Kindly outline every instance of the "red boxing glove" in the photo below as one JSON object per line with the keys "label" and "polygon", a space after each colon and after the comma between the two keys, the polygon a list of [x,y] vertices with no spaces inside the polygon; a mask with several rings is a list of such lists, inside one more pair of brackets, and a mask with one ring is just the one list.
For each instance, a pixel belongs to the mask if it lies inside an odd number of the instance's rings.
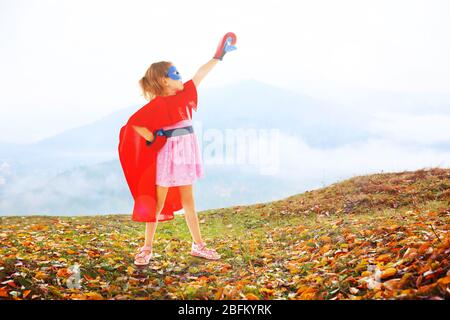
{"label": "red boxing glove", "polygon": [[213,58],[218,59],[222,61],[224,55],[228,52],[236,49],[237,48],[233,45],[236,44],[236,36],[233,32],[229,32],[225,34],[225,35],[219,44],[219,45]]}

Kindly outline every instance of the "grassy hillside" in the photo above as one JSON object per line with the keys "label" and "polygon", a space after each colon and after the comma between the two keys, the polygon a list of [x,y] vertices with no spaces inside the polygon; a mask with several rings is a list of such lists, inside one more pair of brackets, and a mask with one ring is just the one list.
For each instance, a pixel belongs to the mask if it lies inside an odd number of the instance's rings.
{"label": "grassy hillside", "polygon": [[[182,215],[171,221],[159,224],[155,238],[155,256],[148,267],[133,266],[133,256],[136,249],[143,241],[144,224],[131,221],[130,215],[116,215],[92,217],[2,217],[0,221],[0,299],[446,299],[450,298],[450,169],[434,169],[411,172],[390,173],[356,177],[322,188],[273,202],[247,206],[238,206],[199,212],[203,237],[208,244],[216,248],[223,258],[218,261],[210,261],[189,256],[191,236]],[[72,268],[77,263],[80,267],[81,287],[69,289],[68,285],[76,278]]]}

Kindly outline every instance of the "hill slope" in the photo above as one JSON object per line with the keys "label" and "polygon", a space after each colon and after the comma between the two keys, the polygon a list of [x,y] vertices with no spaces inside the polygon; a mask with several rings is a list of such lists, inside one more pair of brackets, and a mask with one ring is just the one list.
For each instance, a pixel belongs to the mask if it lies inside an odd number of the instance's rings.
{"label": "hill slope", "polygon": [[[173,221],[159,224],[155,238],[155,256],[148,267],[138,268],[133,265],[133,253],[143,240],[144,224],[132,222],[129,215],[117,215],[90,217],[2,217],[0,221],[0,299],[351,299],[450,299],[450,169],[434,169],[411,172],[389,173],[355,177],[329,186],[273,202],[203,211],[199,215],[204,240],[224,257],[218,261],[209,261],[189,256],[191,238],[183,216],[176,216]],[[69,289],[67,284],[76,283],[77,274],[72,267],[77,263],[80,268],[80,288]]]}

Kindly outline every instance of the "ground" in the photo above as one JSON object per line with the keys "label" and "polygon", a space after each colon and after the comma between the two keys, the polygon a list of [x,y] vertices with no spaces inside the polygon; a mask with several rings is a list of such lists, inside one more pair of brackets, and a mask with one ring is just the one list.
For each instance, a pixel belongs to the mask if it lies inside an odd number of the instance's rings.
{"label": "ground", "polygon": [[[154,244],[154,257],[149,266],[137,267],[132,262],[137,248],[143,244],[144,223],[132,222],[130,214],[121,215],[66,217],[37,216],[0,218],[0,299],[446,299],[450,298],[450,169],[433,168],[411,172],[385,173],[354,177],[323,188],[310,191],[273,202],[203,211],[198,213],[204,241],[223,255],[220,261],[211,261],[190,256],[191,237],[183,216],[178,214],[173,221],[159,223]],[[73,269],[78,264],[80,272]]]}

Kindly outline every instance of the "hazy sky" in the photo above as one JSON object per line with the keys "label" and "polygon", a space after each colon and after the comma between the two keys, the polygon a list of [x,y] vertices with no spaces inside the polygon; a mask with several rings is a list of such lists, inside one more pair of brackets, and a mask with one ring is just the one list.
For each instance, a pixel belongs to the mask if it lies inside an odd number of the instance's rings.
{"label": "hazy sky", "polygon": [[172,1],[28,0],[0,0],[0,142],[24,142],[35,141],[73,127],[94,121],[117,110],[146,102],[140,95],[137,82],[152,62],[163,60],[173,61],[180,71],[184,81],[190,79],[200,66],[211,59],[219,41],[226,32],[233,31],[238,36],[237,50],[226,55],[199,87],[199,91],[210,87],[252,78],[305,93],[331,95],[345,89],[370,89],[409,92],[450,93],[450,2],[433,0],[345,1],[300,1],[296,0],[250,1]]}

